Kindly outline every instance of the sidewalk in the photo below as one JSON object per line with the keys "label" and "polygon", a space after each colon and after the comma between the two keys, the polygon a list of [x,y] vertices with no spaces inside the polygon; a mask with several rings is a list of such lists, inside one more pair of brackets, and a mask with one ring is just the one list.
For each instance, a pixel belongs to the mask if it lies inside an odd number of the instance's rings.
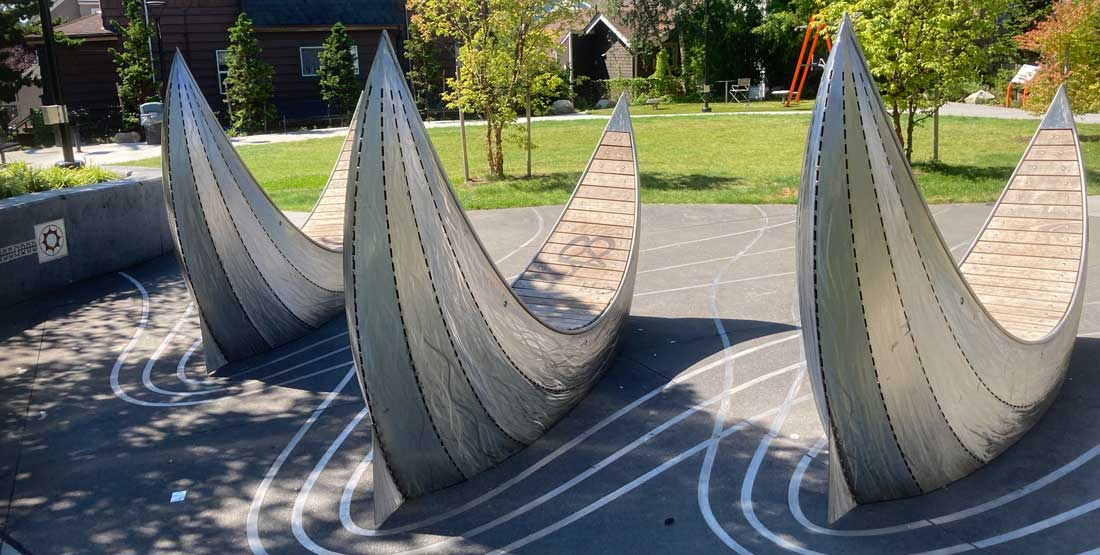
{"label": "sidewalk", "polygon": [[[85,146],[82,153],[77,153],[76,157],[88,164],[101,166],[122,165],[126,162],[159,156],[161,147],[136,143],[122,144],[106,143]],[[1039,117],[1024,110],[993,105],[974,105],[962,103],[947,103],[941,111],[941,115],[998,119],[1039,119]],[[247,136],[231,139],[235,146],[278,143],[344,136],[348,129],[344,127]],[[681,117],[710,117],[775,116],[809,114],[811,109],[794,111],[728,112],[673,114],[660,114],[644,113],[631,115],[635,119]],[[44,167],[52,165],[62,157],[60,148],[53,147],[11,153],[7,155],[9,161],[25,161],[35,166]],[[605,120],[610,116],[581,113],[534,117],[532,122],[563,121]],[[459,126],[458,120],[438,120],[426,122],[426,128],[449,128]],[[1100,124],[1100,114],[1086,114],[1075,117],[1077,123]],[[483,126],[485,121],[467,119],[468,126]]]}

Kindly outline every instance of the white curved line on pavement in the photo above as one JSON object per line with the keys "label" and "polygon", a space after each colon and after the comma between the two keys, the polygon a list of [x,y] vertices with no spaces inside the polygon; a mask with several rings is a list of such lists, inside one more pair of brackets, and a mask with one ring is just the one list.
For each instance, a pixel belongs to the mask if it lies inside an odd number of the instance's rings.
{"label": "white curved line on pavement", "polygon": [[[730,260],[736,257],[723,257],[694,262],[673,265],[650,269],[638,272],[639,275],[688,267],[703,265],[723,261]],[[794,250],[796,247],[785,247],[747,254],[742,258],[752,257]]]}
{"label": "white curved line on pavement", "polygon": [[755,233],[764,230],[781,227],[795,223],[798,220],[791,220],[761,228],[752,229],[731,233],[713,236],[697,239],[679,242],[644,249],[640,252],[644,253],[703,242]]}
{"label": "white curved line on pavement", "polygon": [[757,281],[765,279],[794,276],[796,272],[785,272],[783,273],[772,274],[753,277],[722,281],[715,283],[696,285],[639,293],[634,295],[635,298],[668,293],[712,287],[716,285],[725,285]]}
{"label": "white curved line on pavement", "polygon": [[536,216],[538,223],[538,227],[534,234],[519,246],[493,263],[498,265],[510,258],[528,246],[540,236],[544,227],[544,220],[541,214],[533,207],[528,207]]}

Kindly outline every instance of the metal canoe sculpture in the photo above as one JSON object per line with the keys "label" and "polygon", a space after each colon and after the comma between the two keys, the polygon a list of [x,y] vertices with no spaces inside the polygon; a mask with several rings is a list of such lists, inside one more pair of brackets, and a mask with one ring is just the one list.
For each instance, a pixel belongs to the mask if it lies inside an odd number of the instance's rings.
{"label": "metal canoe sculpture", "polygon": [[981,233],[960,265],[956,266],[919,191],[847,17],[845,18],[825,70],[808,140],[799,209],[799,281],[805,353],[820,415],[830,436],[829,520],[835,521],[855,505],[912,496],[940,488],[980,468],[1009,447],[1039,419],[1054,398],[1064,378],[1076,337],[1082,306],[1087,247],[1086,190],[1078,137],[1064,90],[1059,92]]}
{"label": "metal canoe sculpture", "polygon": [[619,103],[578,186],[550,237],[524,272],[510,285],[500,274],[466,218],[420,119],[389,39],[383,38],[367,81],[367,101],[361,116],[347,206],[348,237],[346,250],[347,313],[355,359],[373,421],[375,521],[384,521],[403,501],[469,479],[533,442],[582,398],[611,361],[631,303],[638,249],[638,178],[632,130],[625,99]]}
{"label": "metal canoe sculpture", "polygon": [[[326,194],[310,218],[317,218],[313,237],[302,232],[271,201],[235,151],[192,76],[181,54],[177,52],[167,89],[162,154],[166,202],[181,269],[199,314],[208,370],[216,370],[227,363],[254,356],[301,337],[338,315],[344,303],[341,244],[343,205],[335,206]],[[326,191],[342,189],[347,179],[348,152],[337,164]],[[339,215],[339,230],[328,225],[333,220],[318,213],[334,211]]]}

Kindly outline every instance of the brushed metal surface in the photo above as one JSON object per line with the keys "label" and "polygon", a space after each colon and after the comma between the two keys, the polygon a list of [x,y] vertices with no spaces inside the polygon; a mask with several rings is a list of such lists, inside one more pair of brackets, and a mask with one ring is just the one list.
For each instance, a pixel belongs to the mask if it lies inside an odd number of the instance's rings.
{"label": "brushed metal surface", "polygon": [[[980,468],[1009,447],[1041,417],[1062,384],[1076,336],[1082,307],[1086,260],[1085,248],[1070,263],[1077,272],[1071,299],[1056,326],[1043,336],[1027,337],[1008,331],[979,299],[964,275],[957,266],[929,213],[847,17],[845,17],[825,69],[807,143],[799,206],[798,267],[804,349],[819,413],[830,436],[830,518],[834,521],[855,505],[913,496],[942,487]],[[1071,130],[1078,171],[1069,197],[1086,206],[1086,189],[1078,139],[1064,89],[1056,97],[1033,140],[1049,130]],[[1087,244],[1087,220],[1080,227],[1083,244]],[[1026,165],[1023,159],[1009,184]],[[997,207],[1009,197],[1007,188]]]}
{"label": "brushed metal surface", "polygon": [[[366,100],[355,127],[361,131],[353,155],[346,207],[345,259],[347,312],[354,356],[372,418],[375,444],[374,485],[382,484],[383,495],[375,494],[375,519],[381,522],[405,500],[452,485],[486,470],[535,440],[582,398],[611,362],[631,302],[639,242],[631,241],[626,272],[607,307],[582,328],[565,330],[546,324],[527,307],[496,268],[466,216],[423,126],[388,36],[383,36],[367,81]],[[620,101],[606,131],[632,133],[626,99]],[[637,165],[634,161],[634,220],[632,237],[637,237]]]}
{"label": "brushed metal surface", "polygon": [[235,151],[194,80],[181,54],[177,52],[167,88],[162,152],[164,184],[168,213],[182,271],[199,313],[208,369],[213,370],[233,361],[260,354],[307,334],[340,313],[343,299],[342,253],[323,247],[305,235],[272,203]]}

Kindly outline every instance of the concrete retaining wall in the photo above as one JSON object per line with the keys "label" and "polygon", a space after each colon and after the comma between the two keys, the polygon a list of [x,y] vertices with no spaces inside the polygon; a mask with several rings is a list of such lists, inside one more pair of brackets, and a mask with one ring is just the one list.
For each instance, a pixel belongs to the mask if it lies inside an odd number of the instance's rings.
{"label": "concrete retaining wall", "polygon": [[0,308],[91,277],[123,269],[170,252],[174,249],[167,218],[161,180],[132,178],[103,184],[26,195],[0,201]]}

